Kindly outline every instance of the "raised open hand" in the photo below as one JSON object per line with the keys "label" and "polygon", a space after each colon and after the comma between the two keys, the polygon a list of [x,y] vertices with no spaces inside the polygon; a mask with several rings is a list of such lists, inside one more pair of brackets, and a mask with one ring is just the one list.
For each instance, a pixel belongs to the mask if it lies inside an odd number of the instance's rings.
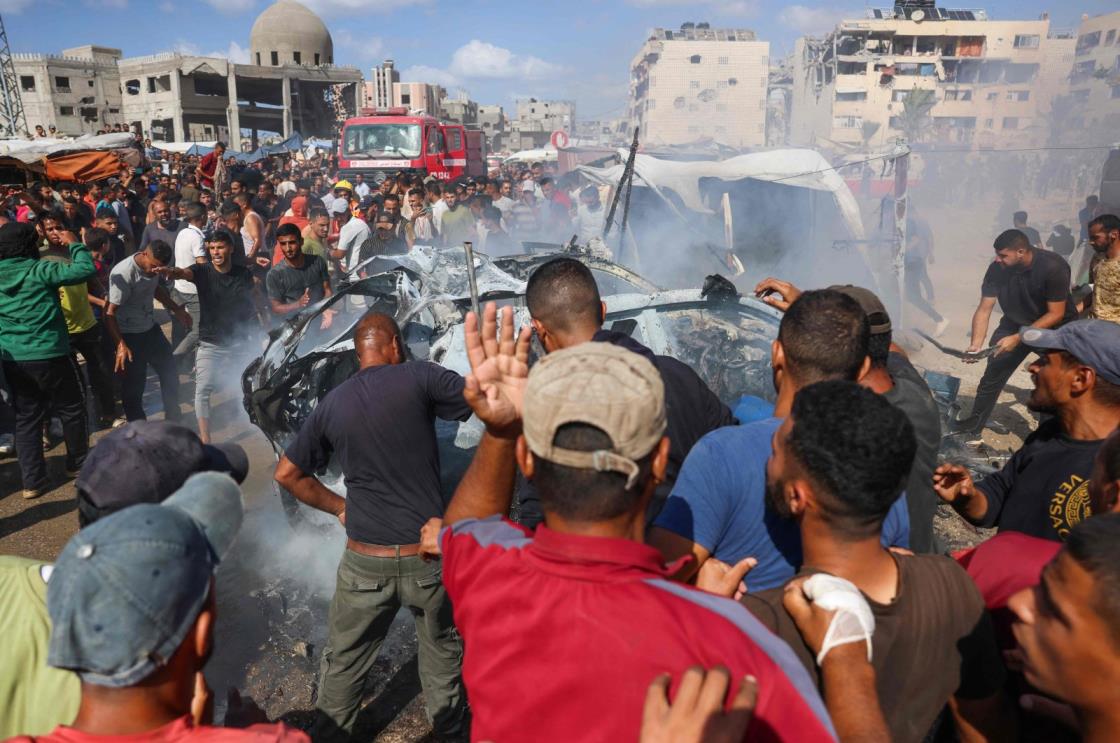
{"label": "raised open hand", "polygon": [[527,383],[530,333],[523,329],[515,339],[512,307],[503,307],[500,336],[497,327],[497,307],[493,302],[484,306],[482,328],[480,333],[476,313],[468,312],[465,323],[465,341],[471,372],[466,379],[464,398],[492,435],[508,438],[520,433],[524,389]]}

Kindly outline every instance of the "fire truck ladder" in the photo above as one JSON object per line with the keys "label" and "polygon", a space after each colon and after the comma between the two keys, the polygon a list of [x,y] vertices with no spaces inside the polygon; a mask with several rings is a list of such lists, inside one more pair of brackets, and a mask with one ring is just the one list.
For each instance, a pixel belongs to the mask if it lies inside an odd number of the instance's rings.
{"label": "fire truck ladder", "polygon": [[20,137],[28,134],[25,113],[20,93],[19,82],[16,74],[6,31],[0,16],[0,134],[9,137]]}

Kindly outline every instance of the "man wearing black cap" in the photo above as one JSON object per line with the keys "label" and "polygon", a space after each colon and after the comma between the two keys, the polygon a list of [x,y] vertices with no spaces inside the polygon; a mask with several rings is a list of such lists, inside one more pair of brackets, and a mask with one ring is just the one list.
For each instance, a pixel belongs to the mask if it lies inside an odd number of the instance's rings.
{"label": "man wearing black cap", "polygon": [[1000,471],[975,484],[967,468],[946,463],[936,469],[932,481],[939,496],[975,526],[1015,531],[1051,540],[1064,541],[1072,528],[1090,515],[1090,482],[1094,458],[1103,441],[1120,423],[1120,325],[1102,320],[1081,320],[1054,330],[1022,328],[1022,343],[1040,355],[1029,367],[1035,386],[1027,405],[1031,410],[1052,415],[1024,443]]}
{"label": "man wearing black cap", "polygon": [[[827,288],[843,293],[856,300],[869,318],[871,332],[868,344],[868,355],[871,365],[866,375],[859,381],[861,385],[882,396],[906,415],[913,427],[917,443],[917,451],[905,488],[910,519],[910,549],[918,553],[935,552],[933,520],[939,500],[932,487],[930,479],[937,464],[942,432],[939,411],[927,384],[892,341],[892,324],[886,309],[877,296],[867,289],[850,285],[835,285]],[[800,296],[801,290],[788,282],[768,277],[756,286],[755,292],[764,302],[783,311]]]}
{"label": "man wearing black cap", "polygon": [[[105,435],[87,459],[77,479],[79,525],[83,528],[132,505],[162,502],[185,485],[191,475],[201,472],[226,472],[240,484],[248,474],[248,459],[243,449],[235,444],[205,446],[189,428],[162,422],[134,422]],[[71,723],[78,712],[80,689],[78,676],[44,664],[51,627],[47,611],[47,588],[55,567],[46,562],[11,556],[0,556],[0,594],[6,598],[0,605],[0,633],[11,641],[0,645],[0,739],[17,734],[44,735],[58,725]]]}
{"label": "man wearing black cap", "polygon": [[998,300],[1003,316],[989,343],[999,349],[990,357],[977,389],[971,414],[953,425],[954,431],[978,438],[994,408],[1004,385],[1029,354],[1029,349],[1023,346],[1020,329],[1027,326],[1037,328],[1054,328],[1075,318],[1076,313],[1070,292],[1070,268],[1062,256],[1032,247],[1029,237],[1017,228],[1000,233],[994,244],[996,258],[986,271],[983,281],[981,301],[973,316],[971,342],[968,351],[974,353],[983,349],[991,314]]}
{"label": "man wearing black cap", "polygon": [[69,474],[78,471],[87,456],[89,435],[80,372],[71,351],[66,324],[58,297],[59,287],[83,283],[95,276],[96,270],[88,249],[72,233],[62,232],[59,237],[69,245],[70,264],[39,260],[36,227],[26,223],[7,223],[0,227],[0,355],[5,377],[12,391],[16,422],[15,438],[23,481],[23,498],[37,498],[47,490],[49,480],[41,442],[43,426],[51,409],[61,419],[67,448],[66,469]]}

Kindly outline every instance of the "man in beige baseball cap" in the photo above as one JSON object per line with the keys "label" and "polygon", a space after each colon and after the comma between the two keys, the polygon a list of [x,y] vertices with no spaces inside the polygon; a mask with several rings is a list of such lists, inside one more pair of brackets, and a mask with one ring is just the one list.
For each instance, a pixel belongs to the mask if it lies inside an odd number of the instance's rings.
{"label": "man in beige baseball cap", "polygon": [[[549,354],[528,372],[528,332],[514,339],[511,308],[503,310],[501,334],[497,333],[497,311],[488,304],[481,333],[472,312],[464,323],[470,369],[463,396],[487,428],[471,465],[460,482],[437,537],[428,526],[421,553],[442,558],[442,580],[454,607],[456,625],[464,640],[463,674],[473,713],[472,738],[480,740],[564,740],[586,737],[587,720],[595,720],[597,737],[613,740],[637,739],[641,723],[640,710],[651,680],[667,669],[722,664],[734,681],[732,697],[754,677],[767,694],[760,696],[748,732],[779,731],[778,737],[826,741],[833,734],[828,716],[803,667],[738,603],[666,579],[678,568],[666,566],[658,551],[644,543],[645,508],[666,468],[669,450],[662,378],[650,361],[637,353],[605,343],[585,343]],[[532,531],[508,521],[516,464],[538,489],[545,522]]]}
{"label": "man in beige baseball cap", "polygon": [[[519,459],[531,469],[535,469],[534,457],[556,465],[582,470],[625,474],[625,490],[635,492],[641,470],[638,461],[646,458],[662,441],[666,426],[663,384],[659,373],[647,359],[624,349],[606,344],[593,344],[586,348],[574,347],[545,356],[532,370],[525,395],[523,433],[529,453],[519,452]],[[585,443],[589,436],[568,433],[576,428],[593,428],[606,435],[602,448],[589,449]],[[570,439],[577,448],[567,448],[560,443]]]}

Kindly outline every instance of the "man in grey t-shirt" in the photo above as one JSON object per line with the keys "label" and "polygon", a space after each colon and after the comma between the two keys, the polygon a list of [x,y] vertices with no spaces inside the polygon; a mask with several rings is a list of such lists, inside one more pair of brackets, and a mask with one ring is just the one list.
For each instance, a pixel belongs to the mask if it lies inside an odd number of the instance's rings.
{"label": "man in grey t-shirt", "polygon": [[116,347],[114,371],[123,373],[121,397],[126,417],[129,421],[146,419],[143,402],[148,365],[152,366],[158,375],[166,420],[177,421],[181,418],[178,389],[179,382],[170,344],[155,320],[153,300],[158,300],[188,331],[192,326],[192,319],[183,307],[174,302],[159,273],[173,261],[173,250],[168,243],[156,239],[143,250],[123,260],[113,268],[109,280],[109,301],[105,314],[105,325]]}

